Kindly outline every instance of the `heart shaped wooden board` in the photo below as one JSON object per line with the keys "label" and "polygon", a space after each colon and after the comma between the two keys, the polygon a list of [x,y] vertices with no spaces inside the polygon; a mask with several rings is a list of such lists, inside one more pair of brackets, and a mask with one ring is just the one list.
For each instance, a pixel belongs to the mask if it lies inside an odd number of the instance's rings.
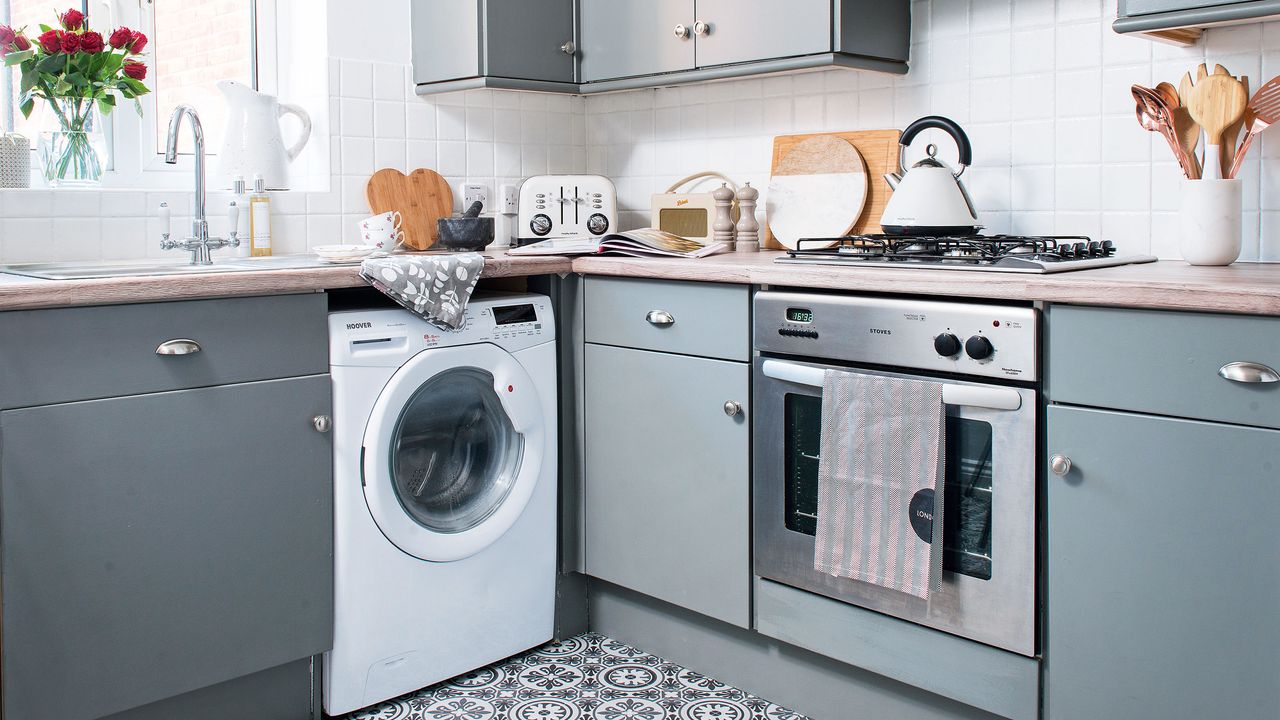
{"label": "heart shaped wooden board", "polygon": [[373,214],[395,211],[402,215],[405,246],[415,250],[427,250],[437,241],[437,220],[451,215],[453,208],[453,196],[450,186],[442,176],[430,169],[417,169],[406,175],[395,169],[382,169],[373,174],[366,185],[366,200]]}

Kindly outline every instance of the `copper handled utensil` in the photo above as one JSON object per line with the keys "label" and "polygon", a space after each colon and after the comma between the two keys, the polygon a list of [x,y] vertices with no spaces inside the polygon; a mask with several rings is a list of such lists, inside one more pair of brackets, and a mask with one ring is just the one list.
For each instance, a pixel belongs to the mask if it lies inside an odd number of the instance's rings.
{"label": "copper handled utensil", "polygon": [[1184,169],[1186,176],[1191,179],[1199,179],[1201,170],[1200,164],[1195,154],[1195,149],[1199,141],[1200,127],[1191,117],[1189,111],[1184,107],[1178,90],[1171,83],[1161,82],[1155,89],[1164,102],[1170,116],[1173,133],[1183,156],[1187,159]]}
{"label": "copper handled utensil", "polygon": [[1233,179],[1237,176],[1245,155],[1250,148],[1254,138],[1273,124],[1280,120],[1280,76],[1273,78],[1261,87],[1248,102],[1248,112],[1253,116],[1247,127],[1247,133],[1236,152],[1232,164],[1229,169],[1228,177]]}
{"label": "copper handled utensil", "polygon": [[1197,172],[1192,168],[1190,158],[1174,135],[1171,111],[1166,102],[1156,90],[1135,84],[1131,87],[1131,92],[1136,102],[1136,114],[1140,125],[1146,130],[1162,133],[1187,177],[1192,177]]}

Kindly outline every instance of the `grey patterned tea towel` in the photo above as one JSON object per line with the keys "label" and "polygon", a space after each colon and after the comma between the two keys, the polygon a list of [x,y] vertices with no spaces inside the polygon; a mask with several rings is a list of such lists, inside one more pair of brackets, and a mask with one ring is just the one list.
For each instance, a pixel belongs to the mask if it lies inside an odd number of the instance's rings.
{"label": "grey patterned tea towel", "polygon": [[362,262],[361,275],[366,281],[402,306],[443,328],[456,330],[462,327],[465,318],[464,311],[484,267],[484,256],[478,253],[451,253],[447,254],[397,255],[367,259]]}
{"label": "grey patterned tea towel", "polygon": [[941,383],[827,370],[824,377],[814,566],[818,571],[878,585],[925,599],[940,580],[943,501],[941,458],[944,415]]}

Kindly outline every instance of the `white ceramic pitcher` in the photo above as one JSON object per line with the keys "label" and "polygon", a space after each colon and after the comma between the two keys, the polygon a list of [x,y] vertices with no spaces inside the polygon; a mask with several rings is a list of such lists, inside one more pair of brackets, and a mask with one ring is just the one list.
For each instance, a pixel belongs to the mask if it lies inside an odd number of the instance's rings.
{"label": "white ceramic pitcher", "polygon": [[[225,80],[216,83],[226,100],[228,112],[224,145],[219,156],[218,187],[230,188],[236,176],[249,179],[258,173],[262,175],[268,189],[289,189],[289,163],[295,159],[309,140],[312,128],[311,119],[303,109],[295,105],[280,103],[275,96],[259,92],[241,82]],[[291,147],[286,148],[282,135],[280,120],[284,115],[295,115],[302,123],[301,135]]]}

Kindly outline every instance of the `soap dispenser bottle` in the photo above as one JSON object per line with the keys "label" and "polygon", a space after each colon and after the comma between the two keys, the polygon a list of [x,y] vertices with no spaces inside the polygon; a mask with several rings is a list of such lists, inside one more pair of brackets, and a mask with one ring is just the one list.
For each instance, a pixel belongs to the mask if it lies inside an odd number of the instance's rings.
{"label": "soap dispenser bottle", "polygon": [[254,176],[254,191],[249,200],[250,235],[253,257],[272,256],[272,239],[270,198],[265,189],[265,182],[263,176],[259,174]]}

